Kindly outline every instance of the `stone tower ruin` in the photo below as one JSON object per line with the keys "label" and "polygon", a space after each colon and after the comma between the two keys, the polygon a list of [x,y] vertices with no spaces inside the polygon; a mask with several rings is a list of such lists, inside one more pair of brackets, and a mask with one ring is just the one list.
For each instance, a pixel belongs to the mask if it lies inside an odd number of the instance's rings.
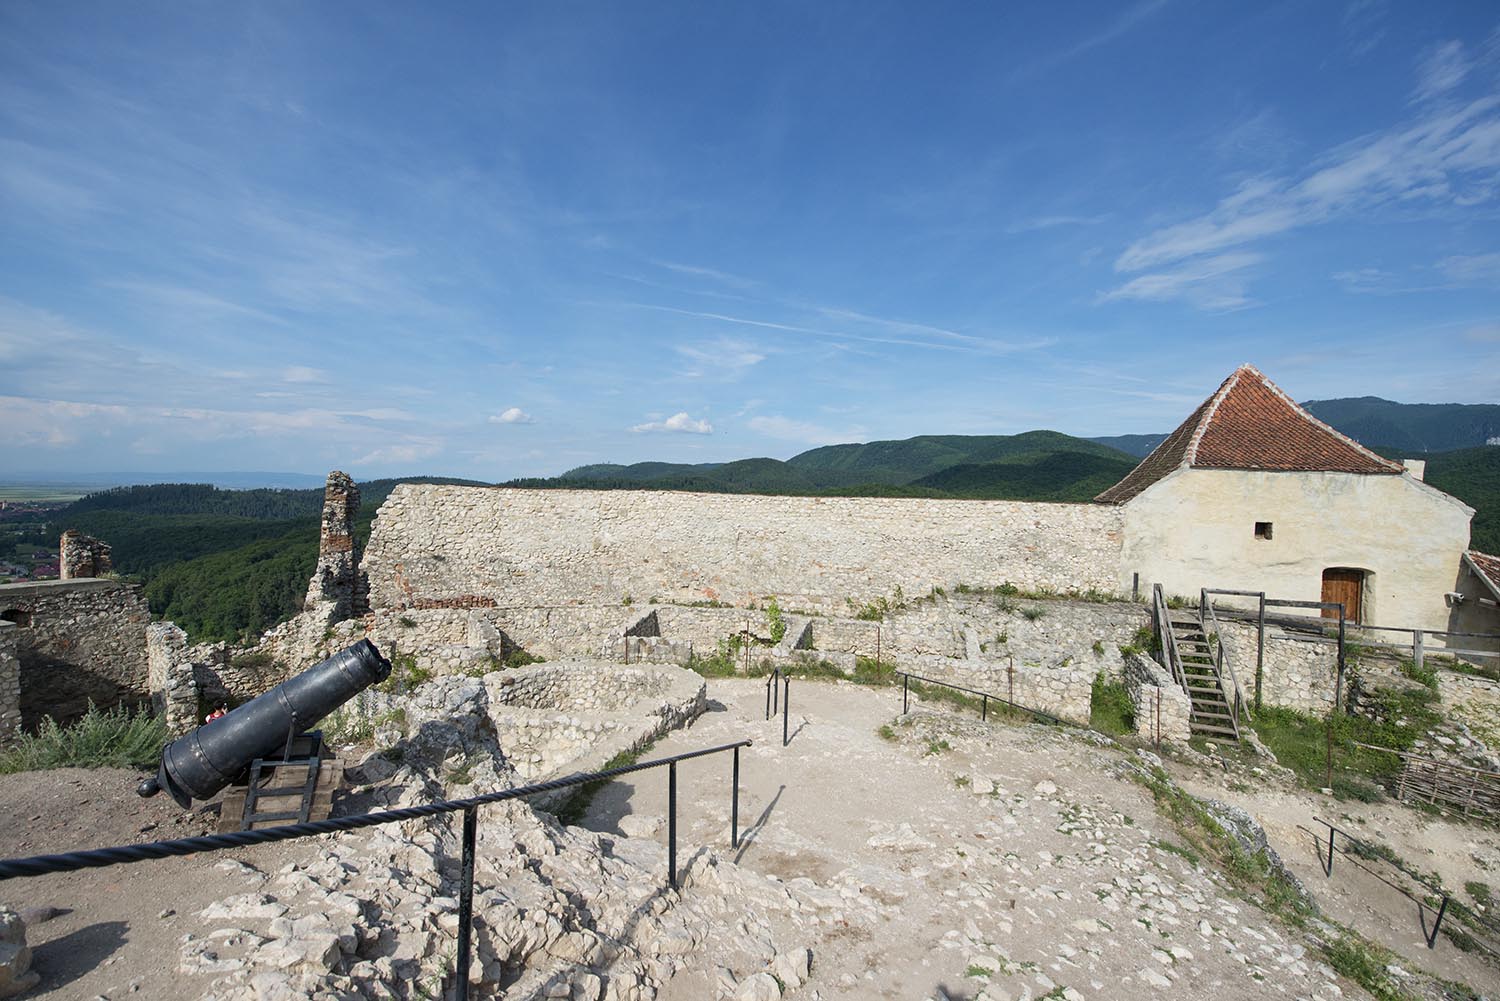
{"label": "stone tower ruin", "polygon": [[77,530],[66,530],[61,536],[59,545],[60,559],[60,578],[64,580],[103,577],[112,572],[112,550],[110,546],[98,539],[88,536]]}
{"label": "stone tower ruin", "polygon": [[356,549],[354,533],[354,520],[360,506],[360,493],[352,478],[343,472],[335,470],[328,475],[323,508],[318,561],[310,582],[304,607],[311,609],[322,603],[333,603],[333,621],[362,613],[364,603],[359,578],[359,554]]}

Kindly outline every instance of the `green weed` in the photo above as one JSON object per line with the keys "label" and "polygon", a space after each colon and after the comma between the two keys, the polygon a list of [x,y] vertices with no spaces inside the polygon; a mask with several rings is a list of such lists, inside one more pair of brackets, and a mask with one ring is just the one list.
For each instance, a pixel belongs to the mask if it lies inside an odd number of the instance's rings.
{"label": "green weed", "polygon": [[133,712],[124,706],[102,711],[91,702],[85,715],[67,727],[59,726],[52,718],[44,719],[35,734],[22,733],[12,747],[0,753],[0,774],[67,767],[150,767],[156,765],[167,736],[165,722],[143,710]]}
{"label": "green weed", "polygon": [[1091,692],[1090,727],[1106,734],[1117,736],[1134,732],[1134,708],[1127,689],[1120,682],[1110,682],[1102,672],[1094,680]]}

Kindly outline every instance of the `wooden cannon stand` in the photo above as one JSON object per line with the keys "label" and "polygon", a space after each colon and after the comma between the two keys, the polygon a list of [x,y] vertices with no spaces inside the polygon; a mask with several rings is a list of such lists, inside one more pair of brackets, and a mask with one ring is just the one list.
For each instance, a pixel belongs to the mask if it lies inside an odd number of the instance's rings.
{"label": "wooden cannon stand", "polygon": [[[326,819],[330,816],[333,792],[342,782],[343,764],[325,745],[320,731],[313,731],[290,738],[283,755],[273,758],[256,758],[242,777],[228,787],[223,797],[218,830],[227,833]],[[275,809],[269,801],[285,801],[295,797],[294,803],[285,804],[291,809]]]}

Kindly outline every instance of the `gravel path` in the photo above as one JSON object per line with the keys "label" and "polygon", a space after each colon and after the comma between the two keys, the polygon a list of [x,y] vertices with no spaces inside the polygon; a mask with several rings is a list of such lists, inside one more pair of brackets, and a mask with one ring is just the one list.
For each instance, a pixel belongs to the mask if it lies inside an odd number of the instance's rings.
{"label": "gravel path", "polygon": [[[1068,999],[1190,997],[1238,998],[1362,996],[1261,911],[1229,893],[1220,878],[1171,851],[1173,836],[1145,790],[1116,776],[1118,753],[1040,726],[988,726],[958,715],[915,713],[891,741],[877,731],[900,710],[897,695],[846,684],[792,683],[791,745],[782,749],[780,720],[764,722],[764,683],[715,680],[709,694],[722,707],[656,745],[655,756],[749,736],[757,744],[743,753],[741,865],[790,882],[806,905],[790,919],[803,926],[814,954],[811,979],[795,996],[833,998]],[[701,846],[728,841],[728,761],[679,765],[679,855],[686,857]],[[666,776],[652,774],[608,786],[595,800],[585,823],[602,831],[665,836]],[[681,1001],[702,996],[707,972],[676,977],[661,997]]]}

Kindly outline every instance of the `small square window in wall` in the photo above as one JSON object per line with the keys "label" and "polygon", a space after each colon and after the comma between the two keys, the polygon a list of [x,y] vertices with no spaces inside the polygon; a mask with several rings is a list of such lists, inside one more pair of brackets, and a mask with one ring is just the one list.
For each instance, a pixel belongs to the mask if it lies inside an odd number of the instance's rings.
{"label": "small square window in wall", "polygon": [[1255,522],[1254,529],[1254,534],[1255,538],[1265,540],[1271,540],[1273,533],[1273,526],[1271,522]]}

